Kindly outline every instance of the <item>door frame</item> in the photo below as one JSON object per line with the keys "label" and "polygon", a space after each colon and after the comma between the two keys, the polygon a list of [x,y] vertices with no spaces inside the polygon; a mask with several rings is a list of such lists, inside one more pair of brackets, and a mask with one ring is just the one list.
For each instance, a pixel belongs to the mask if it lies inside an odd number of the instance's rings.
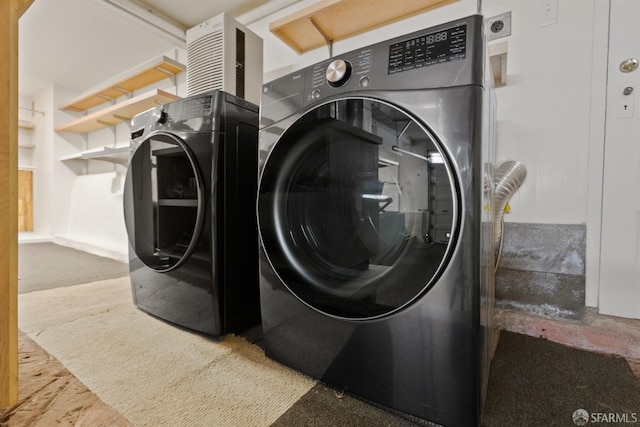
{"label": "door frame", "polygon": [[587,207],[585,277],[585,306],[597,308],[599,304],[600,284],[600,268],[603,189],[606,116],[607,78],[609,43],[609,35],[610,1],[594,0],[593,15],[591,83],[590,125],[588,146]]}
{"label": "door frame", "polygon": [[18,121],[18,33],[19,19],[35,0],[8,0],[0,2],[0,46],[7,59],[0,66],[0,80],[10,88],[0,94],[0,159],[5,166],[0,172],[0,182],[4,191],[0,193],[0,210],[8,215],[3,220],[0,229],[0,264],[2,272],[0,276],[0,408],[18,403],[18,373],[17,276],[18,264],[17,221]]}
{"label": "door frame", "polygon": [[[594,0],[593,29],[592,66],[591,105],[589,139],[587,226],[586,257],[586,284],[585,305],[589,307],[596,307],[600,311],[601,299],[608,284],[601,283],[602,263],[603,201],[603,197],[605,173],[604,168],[607,132],[607,126],[614,130],[615,125],[611,120],[607,122],[606,106],[608,101],[609,67],[609,48],[611,21],[611,5],[618,0],[612,0],[602,1]],[[613,315],[620,311],[616,308]]]}

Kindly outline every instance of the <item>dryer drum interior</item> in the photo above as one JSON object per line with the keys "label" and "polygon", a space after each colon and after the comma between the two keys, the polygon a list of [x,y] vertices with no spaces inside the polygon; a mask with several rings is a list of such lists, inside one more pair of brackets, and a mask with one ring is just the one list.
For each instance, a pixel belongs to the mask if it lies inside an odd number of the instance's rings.
{"label": "dryer drum interior", "polygon": [[148,267],[159,272],[169,271],[178,267],[189,257],[197,241],[203,221],[204,199],[203,184],[193,155],[181,139],[169,133],[159,132],[152,134],[139,145],[132,157],[127,179],[131,186],[127,188],[133,209],[138,215],[124,215],[131,246],[142,262]]}
{"label": "dryer drum interior", "polygon": [[281,135],[264,165],[259,192],[259,222],[264,250],[275,272],[294,295],[308,306],[325,314],[348,319],[369,319],[390,314],[411,303],[434,283],[455,246],[458,208],[456,182],[447,155],[432,132],[409,115],[391,104],[368,98],[346,98],[332,101],[315,108],[301,117]]}

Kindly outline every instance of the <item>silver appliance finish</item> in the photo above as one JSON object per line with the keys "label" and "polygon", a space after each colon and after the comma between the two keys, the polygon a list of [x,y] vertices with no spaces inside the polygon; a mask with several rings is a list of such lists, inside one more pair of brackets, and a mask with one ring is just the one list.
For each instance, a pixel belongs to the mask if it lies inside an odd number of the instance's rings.
{"label": "silver appliance finish", "polygon": [[475,15],[340,55],[263,85],[260,116],[258,219],[261,242],[261,304],[265,352],[270,357],[337,388],[412,417],[448,426],[479,425],[488,375],[493,309],[493,105],[481,16]]}

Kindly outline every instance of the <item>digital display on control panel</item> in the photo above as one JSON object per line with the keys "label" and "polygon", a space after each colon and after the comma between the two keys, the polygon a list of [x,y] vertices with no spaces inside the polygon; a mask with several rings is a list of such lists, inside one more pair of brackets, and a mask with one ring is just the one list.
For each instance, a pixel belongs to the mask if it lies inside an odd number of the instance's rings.
{"label": "digital display on control panel", "polygon": [[418,68],[465,58],[466,46],[466,23],[455,27],[424,35],[390,45],[389,50],[389,63],[388,74],[393,74]]}
{"label": "digital display on control panel", "polygon": [[205,96],[197,97],[187,100],[181,104],[182,109],[181,110],[180,115],[183,119],[187,119],[195,117],[201,117],[210,113],[211,108],[212,104],[212,96]]}

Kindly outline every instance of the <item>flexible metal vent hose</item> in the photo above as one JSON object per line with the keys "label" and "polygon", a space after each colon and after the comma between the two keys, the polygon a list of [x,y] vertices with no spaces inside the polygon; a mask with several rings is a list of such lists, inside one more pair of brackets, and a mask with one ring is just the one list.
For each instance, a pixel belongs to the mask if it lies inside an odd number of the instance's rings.
{"label": "flexible metal vent hose", "polygon": [[502,252],[503,244],[504,222],[504,210],[510,198],[517,190],[525,179],[527,172],[525,165],[519,161],[505,161],[498,166],[495,171],[494,176],[494,242],[496,249],[494,270],[497,271]]}

